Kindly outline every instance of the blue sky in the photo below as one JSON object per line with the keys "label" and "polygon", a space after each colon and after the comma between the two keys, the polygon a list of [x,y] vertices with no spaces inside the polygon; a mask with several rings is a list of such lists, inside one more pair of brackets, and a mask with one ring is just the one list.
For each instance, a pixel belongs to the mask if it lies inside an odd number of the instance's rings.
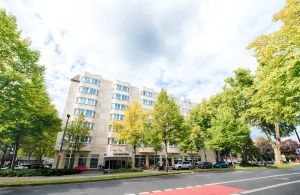
{"label": "blue sky", "polygon": [[219,0],[146,0],[142,1],[136,0],[100,0],[54,0],[50,1],[34,0],[0,0],[0,7],[4,8],[17,17],[17,22],[22,31],[24,37],[30,37],[32,41],[32,47],[40,51],[41,55],[40,63],[45,65],[48,91],[57,109],[62,113],[71,77],[82,71],[88,71],[100,75],[108,80],[117,79],[128,82],[136,86],[146,86],[159,90],[163,85],[170,92],[178,96],[184,96],[198,103],[203,98],[207,98],[221,90],[225,78],[231,75],[233,70],[239,67],[249,68],[253,71],[257,68],[257,63],[251,51],[246,50],[247,45],[258,36],[264,33],[272,32],[280,27],[280,23],[272,23],[272,15],[284,6],[284,0],[229,0],[225,1]]}

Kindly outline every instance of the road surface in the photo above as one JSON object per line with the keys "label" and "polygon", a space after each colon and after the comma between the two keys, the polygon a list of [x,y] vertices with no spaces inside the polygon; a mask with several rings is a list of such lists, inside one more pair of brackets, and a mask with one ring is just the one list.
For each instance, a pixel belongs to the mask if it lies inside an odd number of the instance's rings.
{"label": "road surface", "polygon": [[256,194],[273,195],[300,195],[300,167],[296,168],[290,169],[265,169],[263,168],[252,170],[222,171],[213,171],[174,175],[157,176],[153,177],[138,178],[117,180],[94,182],[71,184],[48,185],[38,186],[19,187],[9,188],[0,188],[0,195],[39,195],[43,194],[56,195],[113,195],[137,195],[141,194],[158,195],[196,195],[200,194],[203,195],[207,194],[212,195],[243,194],[258,195]]}

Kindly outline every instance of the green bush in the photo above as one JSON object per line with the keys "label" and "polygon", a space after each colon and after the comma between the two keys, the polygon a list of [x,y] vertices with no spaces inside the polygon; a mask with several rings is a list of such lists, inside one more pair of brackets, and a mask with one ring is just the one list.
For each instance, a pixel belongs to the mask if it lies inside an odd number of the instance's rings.
{"label": "green bush", "polygon": [[161,166],[157,165],[153,168],[155,168],[155,170],[164,170],[164,166]]}
{"label": "green bush", "polygon": [[124,168],[119,168],[121,169],[113,169],[110,171],[114,173],[129,172],[141,172],[144,171],[140,168],[132,168],[128,169]]}
{"label": "green bush", "polygon": [[68,169],[31,169],[27,169],[13,170],[7,169],[5,170],[0,170],[0,176],[3,177],[19,177],[38,176],[48,176],[57,175],[55,176],[65,175],[78,174],[82,172],[78,170]]}

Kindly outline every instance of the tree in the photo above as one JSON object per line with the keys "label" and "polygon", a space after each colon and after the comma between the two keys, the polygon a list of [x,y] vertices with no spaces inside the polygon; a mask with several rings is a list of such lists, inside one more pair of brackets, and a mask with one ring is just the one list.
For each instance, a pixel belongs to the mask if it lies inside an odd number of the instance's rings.
{"label": "tree", "polygon": [[4,10],[0,10],[0,80],[0,137],[5,138],[7,142],[12,144],[14,153],[11,164],[11,168],[13,169],[19,148],[28,137],[39,135],[43,129],[48,128],[46,129],[56,130],[61,122],[57,115],[57,111],[51,103],[51,101],[46,91],[44,75],[45,67],[38,65],[39,56],[39,52],[31,49],[29,39],[22,39],[20,31],[17,28],[15,17],[10,15]]}
{"label": "tree", "polygon": [[274,151],[272,147],[272,145],[270,141],[264,138],[260,137],[258,138],[257,139],[255,143],[255,147],[257,148],[258,152],[258,156],[262,158],[261,160],[265,161],[265,160],[269,161],[267,160],[272,160],[273,162],[274,156]]}
{"label": "tree", "polygon": [[208,146],[212,149],[217,150],[221,150],[229,154],[232,162],[232,154],[238,154],[242,153],[242,163],[247,163],[247,154],[253,144],[250,135],[250,129],[247,123],[245,115],[246,111],[249,106],[249,94],[248,90],[252,85],[254,77],[249,70],[240,68],[235,70],[233,76],[225,79],[225,85],[220,93],[212,97],[209,102],[210,118],[209,130],[210,138],[208,141]]}
{"label": "tree", "polygon": [[[274,151],[276,164],[282,164],[280,147],[281,143],[281,138],[290,134],[291,132],[289,127],[299,124],[299,116],[300,106],[299,102],[300,96],[300,63],[299,59],[300,37],[300,24],[299,20],[300,2],[297,0],[286,0],[286,6],[280,11],[274,15],[273,20],[283,22],[280,30],[269,34],[260,36],[249,45],[247,49],[254,49],[255,55],[259,63],[259,66],[256,73],[256,79],[254,83],[253,91],[254,93],[250,101],[251,103],[251,107],[249,111],[252,116],[252,124],[259,126],[272,144]],[[275,142],[271,142],[274,138]]]}
{"label": "tree", "polygon": [[[223,92],[226,98],[225,99],[227,106],[231,107],[233,112],[233,117],[237,119],[246,124],[247,124],[247,111],[250,106],[249,102],[252,94],[251,88],[254,82],[254,77],[249,69],[237,68],[239,69],[234,70],[234,75],[225,79],[225,86]],[[248,155],[251,150],[253,146],[253,142],[249,134],[245,140],[241,143],[242,164],[248,164]]]}
{"label": "tree", "polygon": [[81,149],[86,146],[85,140],[89,137],[90,133],[90,130],[87,125],[87,121],[86,121],[84,116],[82,113],[77,117],[76,117],[74,121],[71,122],[69,127],[67,129],[64,143],[66,144],[67,148],[70,148],[75,151],[79,152],[80,150]]}
{"label": "tree", "polygon": [[168,144],[171,145],[178,144],[179,142],[180,131],[181,131],[183,124],[183,118],[180,113],[179,109],[175,102],[173,98],[169,97],[166,90],[162,89],[157,98],[157,100],[154,107],[153,122],[153,127],[155,130],[155,136],[158,138],[159,142],[164,144],[165,153],[166,167],[167,172],[168,170]]}
{"label": "tree", "polygon": [[246,124],[240,119],[234,117],[229,107],[220,106],[216,108],[216,109],[213,117],[211,121],[211,127],[209,131],[211,135],[211,139],[207,142],[210,149],[221,151],[221,150],[228,151],[232,162],[232,154],[241,152],[241,145],[250,139],[250,130],[247,124]]}
{"label": "tree", "polygon": [[199,135],[195,137],[199,138],[199,146],[201,145],[204,151],[205,161],[206,162],[207,162],[206,149],[207,142],[210,138],[210,135],[208,131],[211,126],[211,111],[209,107],[209,102],[206,100],[204,99],[192,109],[188,116],[189,123],[193,126],[196,127],[197,125],[199,132],[198,131]]}
{"label": "tree", "polygon": [[143,111],[143,109],[140,104],[136,99],[135,101],[133,101],[131,105],[126,108],[125,112],[124,121],[114,121],[113,126],[114,129],[117,130],[118,135],[117,139],[122,140],[126,142],[126,144],[130,144],[133,148],[132,157],[132,166],[134,169],[135,165],[135,159],[136,149],[142,146],[145,140],[145,133],[146,129],[148,126],[148,117],[147,113]]}
{"label": "tree", "polygon": [[[192,157],[192,165],[194,165],[194,155],[198,153],[203,147],[204,145],[203,138],[201,135],[201,131],[199,127],[200,126],[194,126],[190,124],[186,124],[184,128],[183,127],[182,135],[183,135],[179,145],[181,150],[185,153],[190,154]],[[188,121],[187,123],[189,123]]]}
{"label": "tree", "polygon": [[300,144],[298,142],[291,139],[286,139],[288,140],[283,141],[281,145],[281,152],[286,155],[291,155],[296,154],[296,153],[295,149],[298,148],[300,148]]}
{"label": "tree", "polygon": [[21,147],[23,151],[23,154],[27,155],[28,159],[32,156],[36,157],[39,162],[42,162],[42,158],[45,157],[52,157],[54,156],[54,152],[53,148],[54,148],[58,131],[61,128],[55,128],[57,129],[49,130],[45,129],[38,135],[27,137]]}

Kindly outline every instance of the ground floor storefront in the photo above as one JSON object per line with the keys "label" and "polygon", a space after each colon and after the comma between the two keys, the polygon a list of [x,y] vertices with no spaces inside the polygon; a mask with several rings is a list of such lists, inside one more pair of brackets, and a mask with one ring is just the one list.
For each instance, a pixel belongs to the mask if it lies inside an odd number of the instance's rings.
{"label": "ground floor storefront", "polygon": [[[71,154],[72,153],[65,152],[65,154],[62,154],[60,160],[58,168],[66,168],[85,167],[88,169],[97,169],[101,168],[110,169],[128,168],[132,167],[132,157],[127,153],[119,153],[108,155],[107,153],[103,154],[92,154],[89,152],[79,152]],[[166,166],[166,160],[165,155],[162,154],[156,155],[152,153],[148,153],[144,154],[140,153],[135,156],[135,167],[146,168],[152,168],[156,166]],[[198,154],[193,156],[184,154],[168,154],[168,162],[169,166],[172,166],[180,161],[189,161],[193,164],[200,161],[206,161],[213,162],[215,156],[212,155],[216,153],[212,153],[210,159],[204,159],[202,155]],[[56,167],[57,159],[57,154],[53,162],[53,167]]]}

